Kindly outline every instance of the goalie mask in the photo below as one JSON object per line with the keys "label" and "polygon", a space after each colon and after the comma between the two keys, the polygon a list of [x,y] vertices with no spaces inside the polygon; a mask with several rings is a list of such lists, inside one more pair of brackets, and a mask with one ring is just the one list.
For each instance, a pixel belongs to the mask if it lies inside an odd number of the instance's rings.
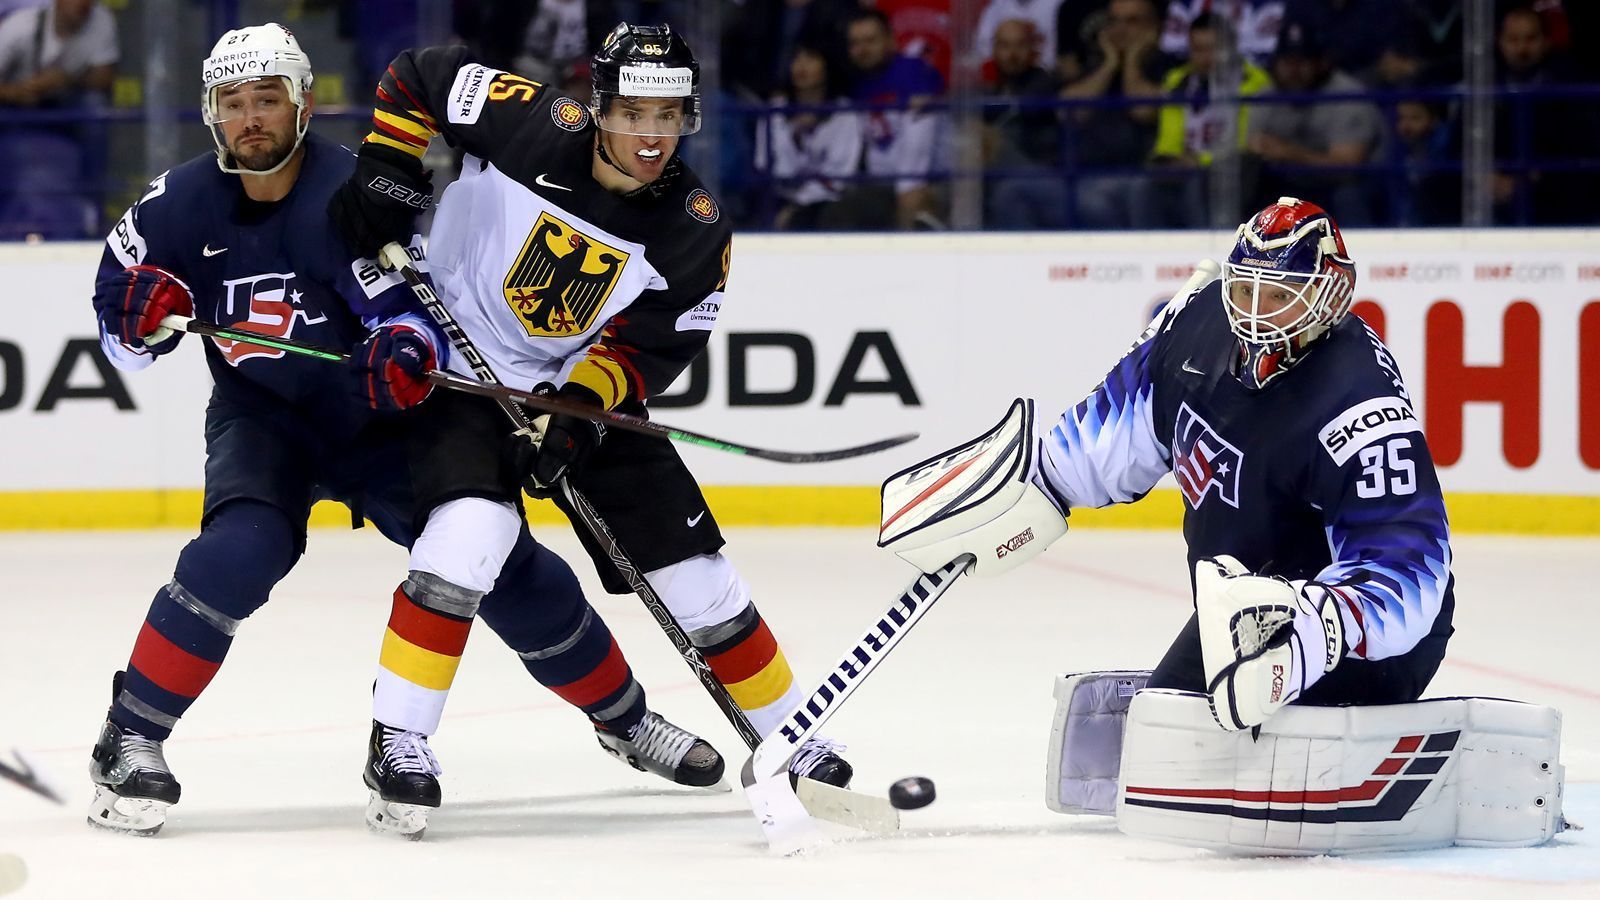
{"label": "goalie mask", "polygon": [[1237,374],[1244,386],[1259,390],[1306,355],[1310,346],[1344,318],[1350,308],[1356,273],[1336,223],[1327,212],[1315,204],[1285,196],[1241,226],[1223,272],[1223,298],[1230,326],[1240,344]]}
{"label": "goalie mask", "polygon": [[[229,31],[216,42],[203,66],[203,118],[216,144],[219,168],[228,173],[266,175],[278,171],[290,160],[302,142],[310,120],[305,113],[310,99],[313,77],[308,58],[291,32],[279,24],[268,23]],[[228,89],[269,78],[280,79],[295,110],[295,142],[276,164],[266,169],[243,168],[228,147],[222,124],[260,114],[265,106],[280,101],[275,91],[270,93]]]}
{"label": "goalie mask", "polygon": [[[591,71],[592,90],[591,111],[598,127],[609,132],[641,136],[679,137],[697,132],[700,126],[700,67],[687,43],[668,26],[637,26],[621,23],[607,36],[599,52],[593,57]],[[677,98],[682,104],[638,102]]]}

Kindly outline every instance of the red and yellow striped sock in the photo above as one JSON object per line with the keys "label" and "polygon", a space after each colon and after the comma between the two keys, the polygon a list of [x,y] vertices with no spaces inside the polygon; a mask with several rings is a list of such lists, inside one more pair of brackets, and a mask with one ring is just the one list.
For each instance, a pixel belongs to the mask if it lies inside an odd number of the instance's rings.
{"label": "red and yellow striped sock", "polygon": [[429,734],[436,730],[470,632],[472,620],[429,608],[408,595],[403,583],[394,593],[392,610],[380,652],[380,665],[374,691],[374,718],[392,727]]}

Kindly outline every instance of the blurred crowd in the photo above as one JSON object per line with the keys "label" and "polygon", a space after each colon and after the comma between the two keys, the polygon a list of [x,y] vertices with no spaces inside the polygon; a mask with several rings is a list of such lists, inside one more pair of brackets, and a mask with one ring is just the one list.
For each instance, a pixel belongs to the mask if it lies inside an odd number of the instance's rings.
{"label": "blurred crowd", "polygon": [[[975,24],[973,57],[982,109],[977,140],[983,166],[983,225],[992,229],[1185,229],[1234,219],[1284,193],[1318,197],[1351,225],[1442,226],[1462,221],[1464,4],[1455,0],[988,0]],[[948,103],[953,65],[948,0],[745,0],[724,38],[723,83],[749,110],[767,102],[772,112],[748,117],[757,135],[757,173],[776,185],[777,209],[744,211],[777,229],[881,227],[889,207],[899,228],[938,227],[947,219],[952,152],[966,135]],[[1600,97],[1561,89],[1600,83],[1600,4],[1570,0],[1501,0],[1494,7],[1493,84],[1508,91],[1495,102],[1493,212],[1495,224],[1595,223],[1591,197],[1600,163]],[[1227,190],[1217,192],[1212,168],[1222,158],[1229,166]]]}
{"label": "blurred crowd", "polygon": [[[665,22],[705,38],[695,16],[714,9],[721,35],[694,48],[712,72],[715,147],[697,157],[741,227],[786,230],[939,229],[972,222],[972,197],[984,229],[1188,229],[1234,218],[1286,192],[1317,198],[1349,225],[1438,226],[1462,222],[1466,15],[1461,0],[982,0],[953,6],[951,0],[454,0],[444,26],[487,62],[587,98],[589,54],[615,21]],[[106,133],[90,111],[110,106],[131,0],[0,0],[0,172],[0,239],[98,236],[107,209],[127,203],[107,188]],[[1493,47],[1486,48],[1494,86],[1492,217],[1496,224],[1595,224],[1600,215],[1588,198],[1600,184],[1600,4],[1591,0],[1493,0]],[[296,33],[326,31],[352,90],[338,100],[357,110],[390,57],[418,40],[419,0],[300,0]],[[176,0],[203,22],[215,2]],[[320,103],[330,62],[314,48]],[[964,195],[967,217],[952,215]]]}

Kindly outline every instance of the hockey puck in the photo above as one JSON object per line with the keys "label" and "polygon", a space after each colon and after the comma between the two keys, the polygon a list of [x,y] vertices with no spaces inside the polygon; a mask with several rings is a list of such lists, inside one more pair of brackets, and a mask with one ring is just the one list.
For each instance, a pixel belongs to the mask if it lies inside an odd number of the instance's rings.
{"label": "hockey puck", "polygon": [[936,797],[935,784],[931,779],[919,776],[912,776],[895,781],[889,788],[888,795],[891,805],[898,809],[905,810],[922,808],[932,803]]}

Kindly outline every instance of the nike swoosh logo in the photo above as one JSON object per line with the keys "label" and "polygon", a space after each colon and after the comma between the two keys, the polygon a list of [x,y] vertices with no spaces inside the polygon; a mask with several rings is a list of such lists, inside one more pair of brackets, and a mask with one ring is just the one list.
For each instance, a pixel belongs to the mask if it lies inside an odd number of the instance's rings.
{"label": "nike swoosh logo", "polygon": [[226,252],[228,248],[225,247],[214,250],[210,248],[208,242],[203,248],[202,252],[205,257],[211,257]]}
{"label": "nike swoosh logo", "polygon": [[545,173],[540,173],[535,180],[535,184],[548,188],[567,191],[571,191],[571,188],[553,183],[548,181]]}
{"label": "nike swoosh logo", "polygon": [[1182,370],[1189,373],[1199,375],[1205,375],[1203,371],[1193,367],[1187,359],[1181,366]]}
{"label": "nike swoosh logo", "polygon": [[705,514],[704,509],[700,513],[690,518],[686,518],[686,523],[689,528],[695,527]]}

